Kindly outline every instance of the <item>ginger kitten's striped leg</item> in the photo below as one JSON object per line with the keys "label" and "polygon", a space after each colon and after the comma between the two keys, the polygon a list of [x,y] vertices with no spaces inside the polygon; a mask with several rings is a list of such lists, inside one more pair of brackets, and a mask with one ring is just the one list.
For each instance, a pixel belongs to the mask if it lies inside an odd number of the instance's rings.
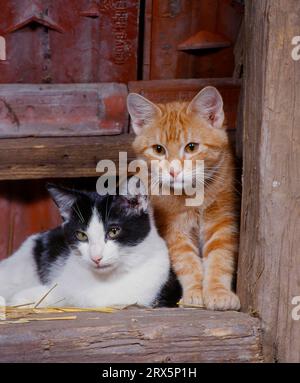
{"label": "ginger kitten's striped leg", "polygon": [[203,269],[201,260],[199,254],[199,250],[195,246],[190,238],[180,232],[173,232],[167,239],[170,257],[173,269],[183,289],[183,296],[181,302],[187,304],[203,305],[202,280],[203,282]]}
{"label": "ginger kitten's striped leg", "polygon": [[203,251],[204,273],[203,292],[204,302],[207,308],[213,310],[237,310],[241,307],[239,299],[235,293],[231,291],[232,287],[232,281],[235,270],[238,247],[238,234],[236,222],[236,218],[232,212],[224,209],[218,204],[212,206],[206,214],[204,226],[204,242]]}

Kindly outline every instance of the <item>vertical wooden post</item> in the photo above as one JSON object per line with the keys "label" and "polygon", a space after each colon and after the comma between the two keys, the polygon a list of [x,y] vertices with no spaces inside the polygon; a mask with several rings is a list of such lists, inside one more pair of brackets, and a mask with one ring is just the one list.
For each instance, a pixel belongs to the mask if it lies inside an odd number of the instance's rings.
{"label": "vertical wooden post", "polygon": [[300,61],[294,61],[292,57],[292,38],[300,34],[300,0],[262,0],[246,2],[245,29],[246,27],[244,130],[243,138],[244,148],[244,166],[240,252],[238,276],[238,291],[244,311],[255,310],[262,320],[264,343],[264,353],[267,361],[300,362],[300,321],[292,320],[292,298],[300,295]]}

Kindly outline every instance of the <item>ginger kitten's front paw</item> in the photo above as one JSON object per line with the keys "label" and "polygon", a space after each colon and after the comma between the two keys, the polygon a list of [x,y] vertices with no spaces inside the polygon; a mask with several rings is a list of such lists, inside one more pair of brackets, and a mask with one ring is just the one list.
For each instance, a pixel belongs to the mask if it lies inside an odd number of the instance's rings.
{"label": "ginger kitten's front paw", "polygon": [[217,288],[213,289],[209,289],[204,292],[204,304],[208,310],[217,310],[222,311],[233,310],[238,311],[240,308],[240,301],[237,295],[231,291],[224,288]]}
{"label": "ginger kitten's front paw", "polygon": [[204,307],[203,301],[203,297],[202,290],[200,289],[190,289],[183,293],[183,297],[180,302],[180,304],[185,305],[193,305],[202,306]]}

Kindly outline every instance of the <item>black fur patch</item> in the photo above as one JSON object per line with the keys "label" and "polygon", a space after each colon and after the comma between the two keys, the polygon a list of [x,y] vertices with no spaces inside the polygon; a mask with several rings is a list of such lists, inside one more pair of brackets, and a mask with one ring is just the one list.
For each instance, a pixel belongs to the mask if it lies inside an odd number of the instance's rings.
{"label": "black fur patch", "polygon": [[[143,207],[139,208],[137,200],[131,200],[124,204],[124,196],[101,196],[93,192],[83,192],[60,188],[50,184],[49,189],[52,196],[63,215],[68,217],[61,226],[49,231],[40,234],[36,240],[34,251],[34,256],[37,267],[38,274],[42,283],[48,283],[51,271],[55,265],[57,267],[62,267],[70,255],[70,249],[77,247],[78,241],[75,234],[78,230],[86,231],[92,217],[94,209],[96,209],[107,233],[113,225],[121,228],[120,234],[115,240],[122,246],[135,246],[143,241],[151,230],[149,214]],[[152,306],[159,307],[166,306],[171,307],[175,307],[181,296],[182,291],[180,285],[173,272],[171,270],[169,279]]]}
{"label": "black fur patch", "polygon": [[42,283],[46,284],[53,264],[59,259],[62,263],[68,258],[69,254],[68,246],[65,240],[64,234],[62,229],[63,228],[60,227],[44,233],[41,233],[36,241],[34,249],[34,256],[37,267],[38,274],[40,279]]}
{"label": "black fur patch", "polygon": [[[62,188],[58,188],[54,185],[50,185],[49,190],[58,207],[68,218],[61,227],[40,234],[36,242],[34,253],[38,273],[42,283],[47,283],[52,267],[56,263],[62,266],[70,254],[70,249],[76,247],[78,243],[76,236],[76,230],[86,231],[95,209],[97,210],[99,217],[103,222],[106,234],[112,226],[117,226],[121,228],[120,234],[115,240],[122,246],[135,246],[143,241],[150,231],[150,221],[148,213],[141,209],[124,207],[124,196],[101,196],[93,192],[83,192]],[[68,204],[69,200],[73,203]]]}
{"label": "black fur patch", "polygon": [[123,201],[125,197],[123,196],[118,196],[114,197],[110,197],[109,209],[106,217],[102,215],[102,218],[105,223],[105,228],[107,231],[113,226],[119,226],[121,230],[120,234],[116,240],[122,245],[127,246],[135,246],[142,242],[146,237],[150,230],[150,220],[148,212],[141,209],[136,209],[136,204],[130,203],[125,207]]}
{"label": "black fur patch", "polygon": [[177,303],[178,303],[182,296],[182,288],[173,270],[170,270],[169,278],[168,280],[163,287],[160,293],[155,301],[153,305],[155,307],[178,307]]}

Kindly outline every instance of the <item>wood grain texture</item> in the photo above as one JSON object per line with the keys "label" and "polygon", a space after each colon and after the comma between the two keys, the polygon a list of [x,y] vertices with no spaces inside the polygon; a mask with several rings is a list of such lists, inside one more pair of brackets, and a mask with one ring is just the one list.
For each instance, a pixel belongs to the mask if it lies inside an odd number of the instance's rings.
{"label": "wood grain texture", "polygon": [[214,49],[205,51],[193,50],[185,52],[179,51],[180,44],[201,30],[220,34],[232,43],[236,40],[243,12],[243,7],[230,0],[146,0],[147,13],[145,29],[145,49],[144,54],[145,60],[144,65],[145,79],[203,78],[212,77],[224,77],[233,75],[234,62],[233,47],[222,49]]}
{"label": "wood grain texture", "polygon": [[153,310],[135,309],[108,314],[94,313],[78,313],[76,320],[49,322],[33,322],[25,324],[11,325],[2,325],[0,335],[0,362],[6,362],[180,362],[258,362],[262,361],[260,338],[259,321],[243,313],[231,312],[224,313],[205,311],[194,309],[157,309]]}
{"label": "wood grain texture", "polygon": [[98,1],[82,0],[71,1],[67,3],[63,0],[21,1],[1,1],[0,26],[0,35],[5,35],[7,42],[7,63],[0,62],[0,83],[51,83],[55,84],[66,83],[94,83],[114,81],[126,83],[130,80],[135,80],[137,75],[137,53],[138,41],[140,1],[136,0],[117,1],[113,0]]}
{"label": "wood grain texture", "polygon": [[243,71],[244,56],[245,42],[245,27],[244,20],[243,18],[240,28],[238,36],[235,45],[234,49],[235,65],[233,74],[233,78],[238,79],[242,77]]}
{"label": "wood grain texture", "polygon": [[125,84],[110,83],[92,84],[39,84],[14,84],[0,85],[0,138],[38,137],[77,136],[88,136],[111,135],[127,132],[128,124],[128,114],[126,106],[126,100],[128,92]]}
{"label": "wood grain texture", "polygon": [[134,155],[130,145],[133,140],[133,136],[124,133],[124,135],[97,137],[79,137],[57,138],[36,138],[0,139],[0,180],[49,178],[54,177],[58,178],[95,177],[100,175],[96,171],[96,165],[102,159],[110,159],[114,161],[118,167],[119,152],[124,151],[128,153],[128,160],[134,159]]}
{"label": "wood grain texture", "polygon": [[245,79],[244,140],[244,176],[241,229],[241,238],[238,277],[238,291],[244,311],[255,310],[262,319],[264,347],[266,361],[293,362],[300,362],[300,323],[292,319],[292,297],[300,295],[300,219],[299,181],[300,177],[300,62],[293,61],[291,56],[293,36],[299,35],[300,15],[300,2],[296,0],[265,0],[246,3],[246,17],[245,22],[246,36]]}

